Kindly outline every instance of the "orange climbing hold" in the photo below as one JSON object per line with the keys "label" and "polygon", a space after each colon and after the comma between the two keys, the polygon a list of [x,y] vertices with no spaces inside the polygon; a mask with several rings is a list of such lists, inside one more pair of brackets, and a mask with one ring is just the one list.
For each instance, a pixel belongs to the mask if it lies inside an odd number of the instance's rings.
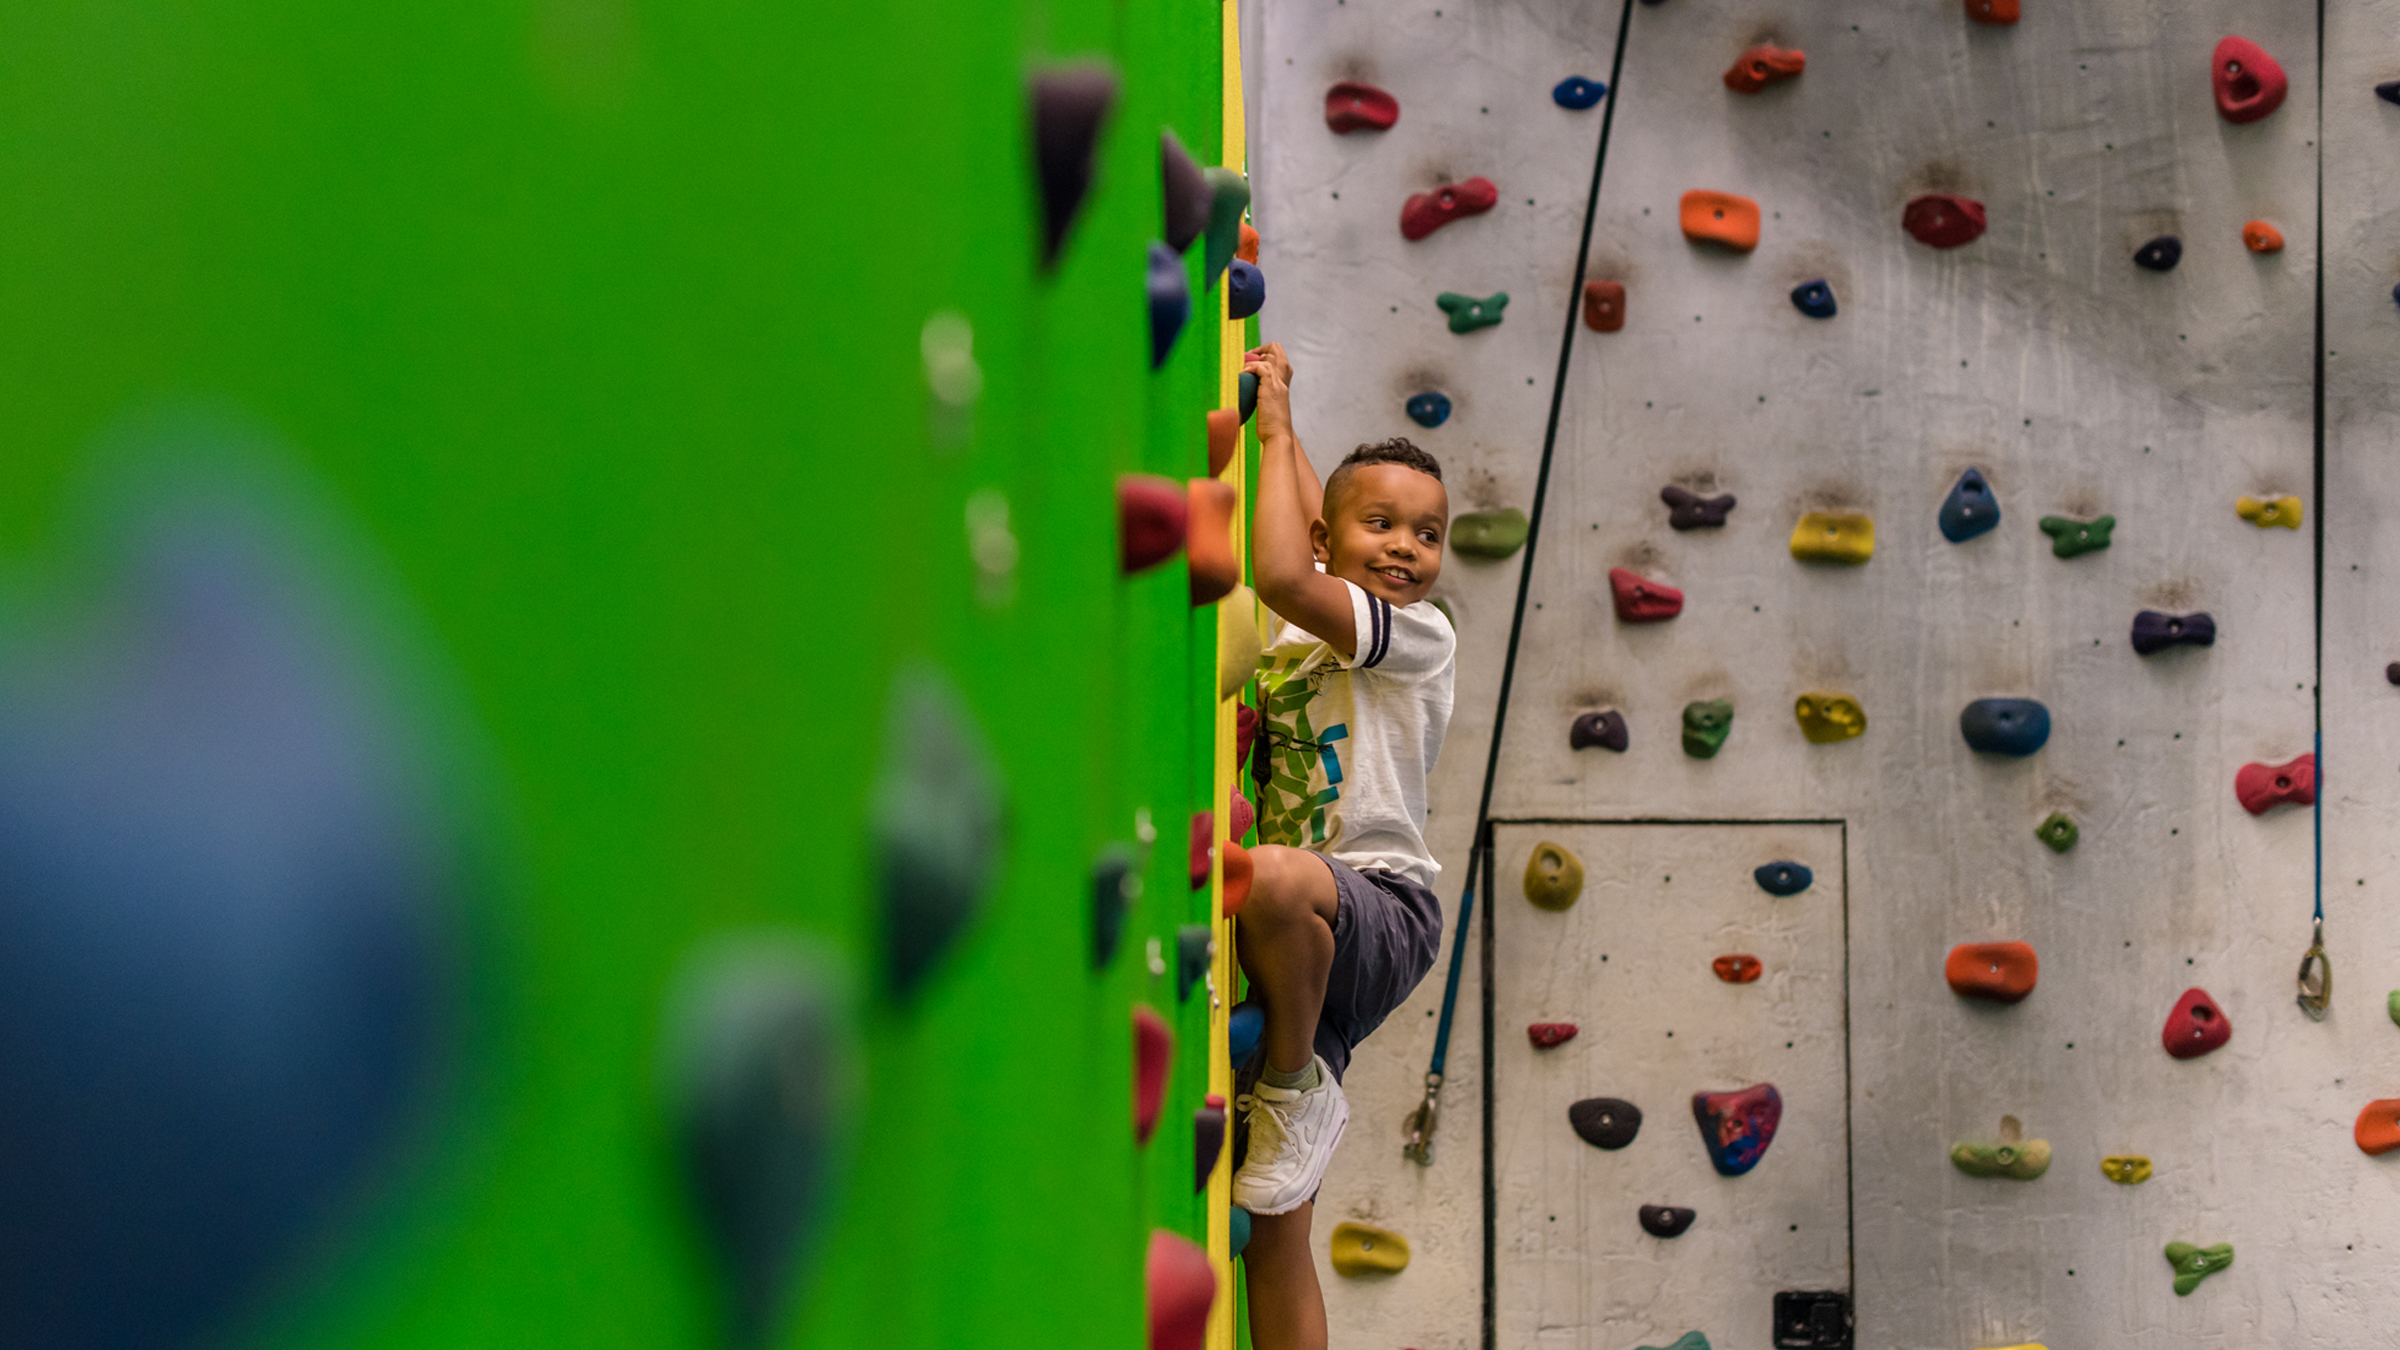
{"label": "orange climbing hold", "polygon": [[1796,49],[1783,49],[1767,44],[1759,44],[1745,51],[1723,75],[1723,82],[1728,89],[1742,93],[1758,93],[1769,84],[1798,77],[1805,69],[1805,53]]}
{"label": "orange climbing hold", "polygon": [[2276,253],[2283,250],[2285,243],[2283,235],[2275,225],[2263,220],[2252,220],[2242,227],[2242,238],[2246,247],[2253,253]]}
{"label": "orange climbing hold", "polygon": [[1981,24],[2002,26],[2015,24],[2020,18],[2020,0],[1965,0],[1966,13],[1971,20]]}
{"label": "orange climbing hold", "polygon": [[1137,1004],[1133,1009],[1134,1053],[1134,1124],[1137,1144],[1147,1146],[1160,1117],[1173,1047],[1172,1033],[1157,1013],[1147,1006]]}
{"label": "orange climbing hold", "polygon": [[1190,573],[1190,602],[1195,606],[1213,603],[1231,592],[1241,581],[1240,562],[1233,543],[1233,522],[1239,507],[1239,491],[1234,485],[1211,478],[1190,480],[1186,550]]}
{"label": "orange climbing hold", "polygon": [[1213,410],[1207,413],[1207,458],[1208,472],[1212,478],[1221,474],[1237,454],[1240,446],[1241,420],[1238,408]]}
{"label": "orange climbing hold", "polygon": [[1606,279],[1587,281],[1583,294],[1583,320],[1587,327],[1598,332],[1614,332],[1622,329],[1625,321],[1625,286],[1620,280]]}
{"label": "orange climbing hold", "polygon": [[1952,990],[1962,997],[2011,1004],[2021,1001],[2034,989],[2038,976],[2038,958],[2032,946],[2021,942],[1961,944],[1950,951],[1945,968],[1945,978]]}
{"label": "orange climbing hold", "polygon": [[1148,1320],[1147,1350],[1204,1350],[1209,1314],[1217,1293],[1215,1273],[1206,1249],[1175,1233],[1162,1229],[1153,1231],[1147,1255],[1145,1273]]}
{"label": "orange climbing hold", "polygon": [[2378,1099],[2367,1104],[2357,1118],[2354,1128],[2354,1140],[2361,1150],[2370,1155],[2380,1155],[2400,1148],[2400,1099]]}
{"label": "orange climbing hold", "polygon": [[1260,239],[1258,231],[1246,222],[1239,225],[1239,242],[1234,256],[1239,259],[1257,264]]}
{"label": "orange climbing hold", "polygon": [[1712,963],[1712,968],[1717,978],[1728,983],[1743,984],[1756,981],[1763,972],[1763,965],[1756,956],[1745,954],[1729,954],[1716,957]]}
{"label": "orange climbing hold", "polygon": [[1680,210],[1680,225],[1685,236],[1694,242],[1713,243],[1740,252],[1749,252],[1758,245],[1760,234],[1760,208],[1753,199],[1733,194],[1706,190],[1691,190],[1682,195]]}
{"label": "orange climbing hold", "polygon": [[1246,903],[1254,878],[1254,865],[1250,852],[1237,842],[1228,840],[1223,847],[1223,913],[1229,917],[1237,915]]}
{"label": "orange climbing hold", "polygon": [[1400,111],[1396,99],[1386,91],[1362,82],[1344,81],[1330,87],[1325,98],[1325,119],[1330,129],[1341,134],[1364,130],[1385,130],[1396,124]]}

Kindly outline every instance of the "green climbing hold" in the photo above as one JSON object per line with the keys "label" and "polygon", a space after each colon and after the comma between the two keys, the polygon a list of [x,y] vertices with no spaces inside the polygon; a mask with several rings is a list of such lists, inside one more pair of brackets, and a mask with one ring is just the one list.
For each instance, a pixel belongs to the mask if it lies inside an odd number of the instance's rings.
{"label": "green climbing hold", "polygon": [[1734,715],[1732,702],[1725,700],[1703,700],[1689,703],[1683,711],[1682,747],[1688,756],[1705,759],[1712,758],[1722,747],[1729,734]]}
{"label": "green climbing hold", "polygon": [[1529,523],[1523,512],[1514,507],[1497,510],[1468,513],[1453,518],[1448,546],[1454,553],[1493,560],[1506,559],[1523,547],[1528,537]]}
{"label": "green climbing hold", "polygon": [[1461,334],[1500,324],[1509,298],[1507,292],[1498,292],[1489,297],[1481,298],[1446,292],[1437,296],[1437,305],[1449,314],[1448,327],[1452,333]]}
{"label": "green climbing hold", "polygon": [[2022,1139],[2022,1128],[2016,1117],[2003,1117],[1999,1139],[1995,1141],[1961,1141],[1951,1151],[1951,1160],[1958,1171],[1971,1176],[2029,1181],[2040,1177],[2047,1171],[2052,1159],[2052,1148],[2046,1139]]}
{"label": "green climbing hold", "polygon": [[1712,1350],[1710,1343],[1703,1333],[1697,1330],[1692,1330],[1665,1347],[1639,1347],[1638,1350]]}
{"label": "green climbing hold", "polygon": [[2233,1247],[2227,1242],[2204,1248],[2180,1241],[2169,1243],[2165,1249],[2165,1258],[2175,1267],[2174,1291],[2179,1296],[2187,1295],[2209,1276],[2230,1266],[2234,1258]]}
{"label": "green climbing hold", "polygon": [[2074,821],[2063,813],[2053,812],[2037,826],[2036,836],[2055,852],[2064,853],[2074,848],[2079,839],[2079,830]]}
{"label": "green climbing hold", "polygon": [[2400,1024],[2400,990],[2394,990],[2387,996],[2387,1012],[2395,1024]]}
{"label": "green climbing hold", "polygon": [[1220,166],[1204,169],[1203,176],[1214,191],[1206,229],[1204,251],[1204,288],[1212,288],[1235,255],[1239,245],[1242,218],[1251,201],[1251,190],[1245,175],[1235,169]]}
{"label": "green climbing hold", "polygon": [[2053,553],[2060,558],[2070,558],[2109,548],[2115,518],[2110,515],[2102,515],[2087,523],[2060,516],[2047,516],[2040,519],[2039,528],[2053,539]]}

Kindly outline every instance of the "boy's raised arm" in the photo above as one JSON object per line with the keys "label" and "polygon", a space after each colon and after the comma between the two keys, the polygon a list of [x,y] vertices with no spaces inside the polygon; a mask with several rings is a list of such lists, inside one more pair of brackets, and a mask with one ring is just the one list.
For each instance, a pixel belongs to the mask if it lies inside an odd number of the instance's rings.
{"label": "boy's raised arm", "polygon": [[1251,536],[1252,574],[1260,599],[1278,615],[1320,637],[1345,657],[1356,653],[1356,625],[1349,585],[1318,570],[1315,532],[1322,530],[1323,491],[1294,434],[1289,401],[1290,364],[1279,344],[1270,343],[1247,354],[1244,368],[1258,376],[1258,398],[1255,416],[1261,444],[1260,471]]}

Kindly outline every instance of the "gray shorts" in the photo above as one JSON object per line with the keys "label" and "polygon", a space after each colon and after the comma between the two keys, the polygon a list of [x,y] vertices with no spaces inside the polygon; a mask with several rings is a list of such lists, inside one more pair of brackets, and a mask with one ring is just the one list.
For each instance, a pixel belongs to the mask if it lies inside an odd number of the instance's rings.
{"label": "gray shorts", "polygon": [[1443,922],[1440,903],[1432,890],[1382,868],[1359,870],[1320,854],[1332,871],[1339,896],[1334,932],[1335,948],[1324,1002],[1315,1037],[1315,1047],[1339,1081],[1354,1049],[1414,992],[1437,958]]}

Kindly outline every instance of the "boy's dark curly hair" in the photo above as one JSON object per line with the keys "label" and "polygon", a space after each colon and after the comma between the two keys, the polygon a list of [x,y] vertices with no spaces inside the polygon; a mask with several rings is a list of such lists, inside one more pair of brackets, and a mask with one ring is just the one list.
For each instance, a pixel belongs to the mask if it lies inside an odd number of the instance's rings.
{"label": "boy's dark curly hair", "polygon": [[1393,437],[1383,441],[1359,445],[1347,455],[1327,479],[1324,490],[1327,503],[1336,500],[1356,467],[1375,464],[1395,464],[1424,473],[1438,481],[1442,480],[1442,471],[1436,458],[1403,437]]}

